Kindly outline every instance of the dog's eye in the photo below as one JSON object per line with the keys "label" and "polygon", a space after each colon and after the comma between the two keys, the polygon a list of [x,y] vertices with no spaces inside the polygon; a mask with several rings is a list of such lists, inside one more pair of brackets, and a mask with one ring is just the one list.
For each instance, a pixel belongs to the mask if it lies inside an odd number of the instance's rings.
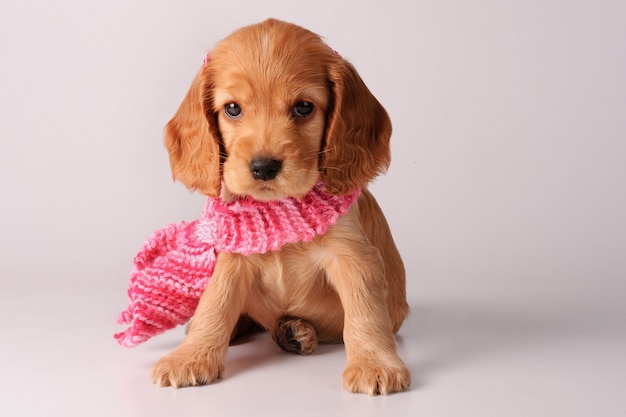
{"label": "dog's eye", "polygon": [[310,115],[313,111],[314,107],[313,103],[306,101],[300,101],[302,102],[298,102],[294,105],[293,112],[293,116],[298,117],[305,117]]}
{"label": "dog's eye", "polygon": [[236,103],[232,102],[225,105],[225,112],[229,118],[237,118],[241,116],[242,110],[240,106]]}

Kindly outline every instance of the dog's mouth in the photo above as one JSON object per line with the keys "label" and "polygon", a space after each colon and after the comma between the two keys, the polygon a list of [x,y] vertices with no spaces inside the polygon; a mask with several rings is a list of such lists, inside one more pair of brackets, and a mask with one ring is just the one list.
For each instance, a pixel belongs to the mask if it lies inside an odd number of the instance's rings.
{"label": "dog's mouth", "polygon": [[255,181],[252,187],[248,190],[247,194],[254,199],[262,201],[275,201],[284,199],[288,197],[300,197],[310,190],[300,190],[295,187],[290,187],[283,185],[281,185],[279,180],[272,180],[270,181]]}
{"label": "dog's mouth", "polygon": [[283,198],[285,193],[281,193],[276,185],[270,182],[264,181],[254,187],[251,191],[252,197],[258,200],[279,200]]}
{"label": "dog's mouth", "polygon": [[289,181],[281,176],[276,177],[278,178],[264,181],[251,179],[243,184],[239,183],[233,184],[226,179],[223,183],[222,199],[232,199],[238,197],[247,197],[262,201],[275,201],[282,200],[288,197],[300,198],[309,192],[314,187],[317,182],[317,177],[307,181]]}

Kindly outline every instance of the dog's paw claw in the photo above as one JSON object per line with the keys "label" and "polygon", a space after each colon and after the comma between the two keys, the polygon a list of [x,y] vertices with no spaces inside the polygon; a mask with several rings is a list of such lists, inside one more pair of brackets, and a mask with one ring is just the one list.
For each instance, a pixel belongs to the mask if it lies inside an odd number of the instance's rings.
{"label": "dog's paw claw", "polygon": [[191,355],[183,354],[175,351],[160,359],[153,368],[152,373],[152,382],[163,387],[169,386],[176,388],[209,384],[220,378],[224,367],[219,365],[210,359],[209,355],[201,355],[197,354]]}
{"label": "dog's paw claw", "polygon": [[405,391],[410,385],[410,374],[408,370],[404,365],[398,366],[387,366],[383,364],[372,361],[369,363],[362,363],[354,365],[348,365],[345,370],[343,376],[343,384],[345,389],[351,392],[358,393],[363,393],[371,395],[384,395],[396,392]]}

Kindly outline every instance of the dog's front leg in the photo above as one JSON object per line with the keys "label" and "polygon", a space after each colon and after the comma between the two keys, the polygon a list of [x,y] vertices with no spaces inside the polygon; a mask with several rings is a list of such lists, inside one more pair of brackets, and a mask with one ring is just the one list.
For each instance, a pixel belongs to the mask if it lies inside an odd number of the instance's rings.
{"label": "dog's front leg", "polygon": [[208,384],[220,378],[224,369],[225,359],[231,333],[244,307],[254,276],[251,264],[242,255],[226,254],[219,254],[212,277],[200,300],[188,332],[183,342],[172,352],[159,360],[154,367],[152,373],[153,382],[163,386],[181,387]]}
{"label": "dog's front leg", "polygon": [[327,266],[327,275],[339,295],[345,313],[343,336],[346,350],[347,362],[343,377],[344,388],[352,392],[366,393],[371,395],[386,394],[407,389],[410,384],[410,373],[397,353],[394,334],[386,303],[386,285],[384,264],[377,249],[364,240],[339,245],[335,248]]}

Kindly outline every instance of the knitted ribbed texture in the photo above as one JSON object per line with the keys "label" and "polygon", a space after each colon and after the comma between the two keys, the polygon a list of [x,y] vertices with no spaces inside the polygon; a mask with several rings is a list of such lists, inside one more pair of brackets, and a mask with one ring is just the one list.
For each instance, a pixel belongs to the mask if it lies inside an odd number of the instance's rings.
{"label": "knitted ribbed texture", "polygon": [[120,316],[118,324],[132,324],[126,331],[114,335],[121,345],[131,347],[143,342],[155,335],[189,321],[212,274],[218,252],[249,254],[278,250],[285,244],[311,240],[317,235],[324,234],[329,226],[335,223],[338,217],[346,213],[359,195],[358,190],[348,195],[337,196],[326,193],[323,184],[318,184],[301,199],[289,198],[278,201],[262,202],[248,197],[226,202],[218,198],[208,198],[202,218],[189,223],[183,222],[171,225],[154,233],[135,257],[128,292],[130,301],[128,307]]}

